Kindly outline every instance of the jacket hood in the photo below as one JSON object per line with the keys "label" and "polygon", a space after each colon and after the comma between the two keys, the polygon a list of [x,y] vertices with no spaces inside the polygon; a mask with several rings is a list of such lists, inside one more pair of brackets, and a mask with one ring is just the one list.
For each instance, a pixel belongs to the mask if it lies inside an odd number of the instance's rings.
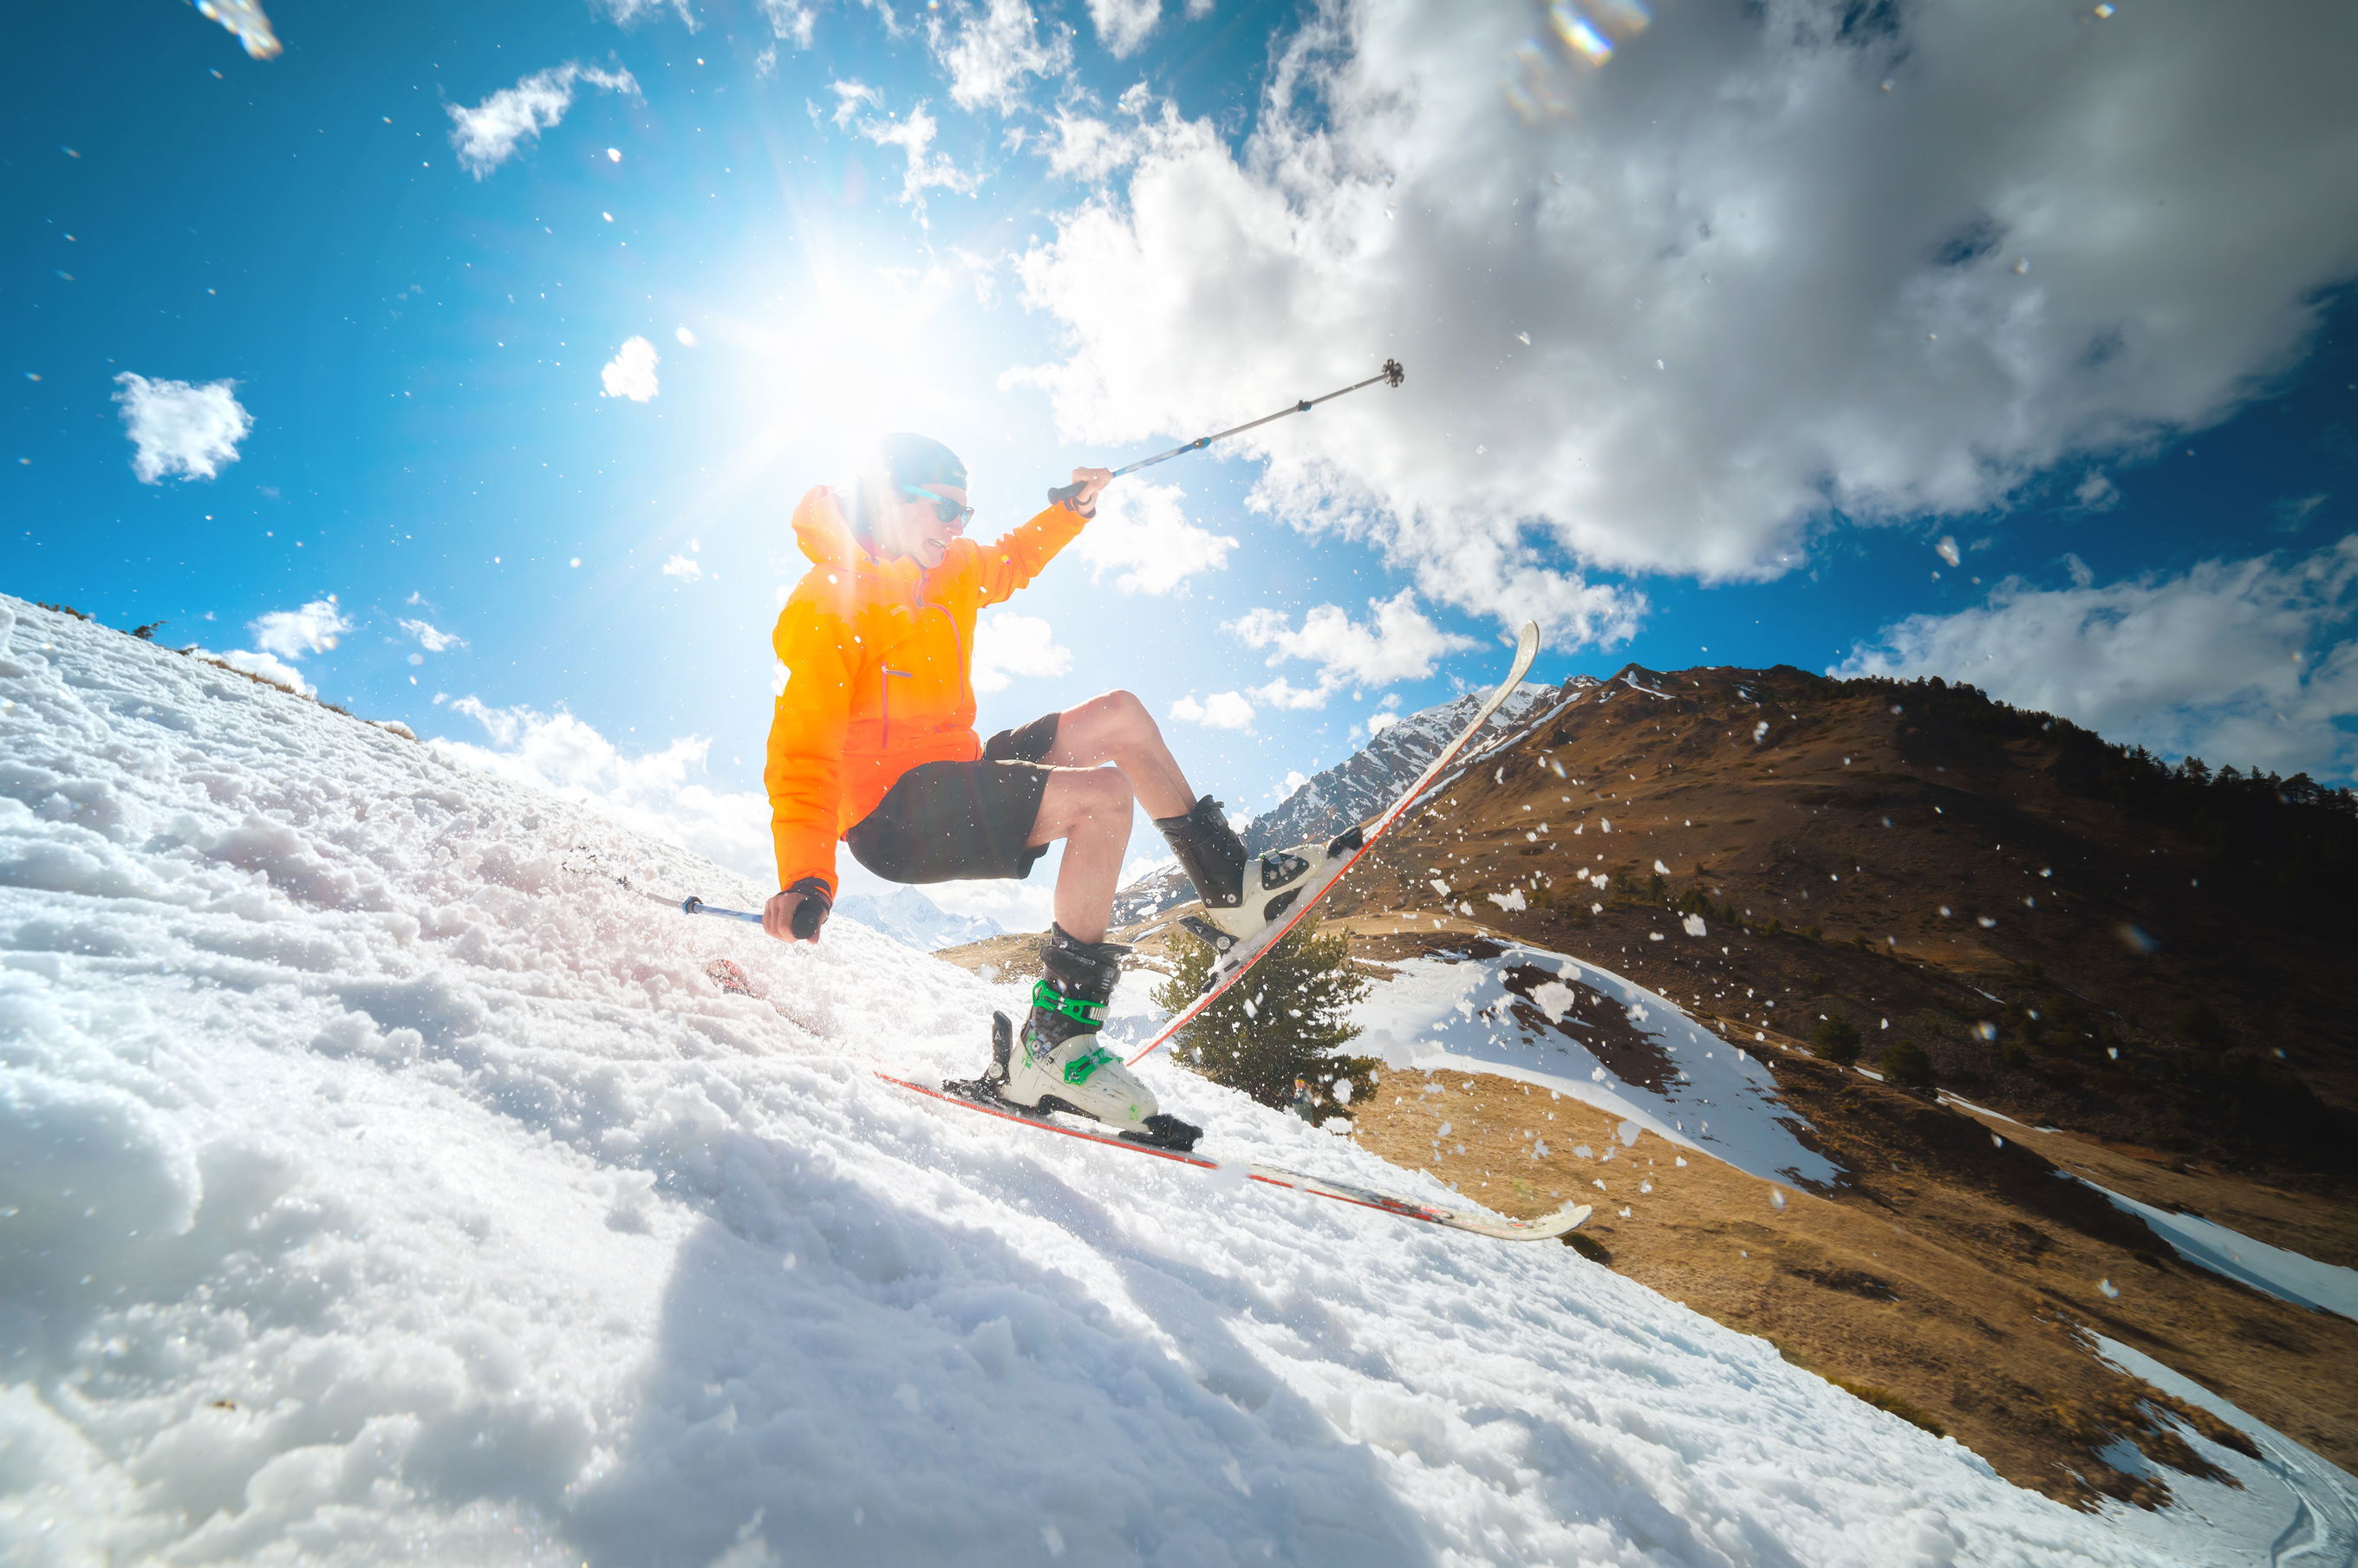
{"label": "jacket hood", "polygon": [[851,533],[838,499],[831,491],[822,485],[806,493],[795,511],[792,521],[801,550],[815,565],[838,568],[850,568],[873,559],[859,544]]}

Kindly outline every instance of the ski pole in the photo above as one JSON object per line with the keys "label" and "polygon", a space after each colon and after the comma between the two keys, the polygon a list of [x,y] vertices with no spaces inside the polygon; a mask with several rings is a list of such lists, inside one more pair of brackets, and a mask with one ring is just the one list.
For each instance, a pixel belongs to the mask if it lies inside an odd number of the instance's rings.
{"label": "ski pole", "polygon": [[[676,907],[683,914],[724,917],[759,925],[764,923],[763,914],[708,904],[698,896],[692,895],[676,903],[668,896],[633,889],[643,896],[669,907]],[[816,935],[817,922],[807,917],[816,913],[817,906],[806,901],[795,910],[792,929],[796,936],[807,940]],[[627,887],[629,883],[617,877],[617,881]]]}
{"label": "ski pole", "polygon": [[[691,895],[678,905],[682,913],[690,915],[709,915],[729,918],[759,925],[763,924],[764,916],[761,914],[707,904],[698,897]],[[806,899],[795,911],[790,928],[795,936],[805,940],[815,939],[818,927],[820,906]]]}
{"label": "ski pole", "polygon": [[683,914],[690,915],[704,914],[734,919],[759,925],[764,917],[760,914],[706,904],[699,897],[691,895],[677,905]]}
{"label": "ski pole", "polygon": [[[1316,406],[1382,381],[1396,388],[1403,383],[1404,370],[1398,360],[1387,360],[1379,374],[1315,398],[1300,400],[1287,407],[1265,416],[1212,435],[1202,437],[1172,449],[1113,470],[1111,478],[1118,478],[1209,446],[1213,443],[1293,414],[1305,413]],[[1078,481],[1051,489],[1047,493],[1051,503],[1062,502],[1078,494],[1083,486]]]}

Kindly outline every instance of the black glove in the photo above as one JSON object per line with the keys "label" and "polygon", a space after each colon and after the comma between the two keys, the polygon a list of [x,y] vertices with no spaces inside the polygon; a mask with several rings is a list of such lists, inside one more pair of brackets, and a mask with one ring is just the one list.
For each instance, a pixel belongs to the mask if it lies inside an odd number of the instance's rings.
{"label": "black glove", "polygon": [[792,918],[791,928],[795,936],[802,940],[815,940],[831,912],[832,899],[828,886],[817,877],[805,877],[784,891],[803,897]]}

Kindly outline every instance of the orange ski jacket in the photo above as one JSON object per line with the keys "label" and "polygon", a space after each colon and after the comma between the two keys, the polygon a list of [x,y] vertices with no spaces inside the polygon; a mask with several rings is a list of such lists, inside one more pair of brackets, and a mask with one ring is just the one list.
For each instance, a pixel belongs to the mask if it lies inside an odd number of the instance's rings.
{"label": "orange ski jacket", "polygon": [[835,842],[872,811],[903,774],[925,762],[977,760],[981,754],[969,674],[977,613],[1023,588],[1079,533],[1087,518],[1058,504],[1043,511],[991,545],[953,539],[941,566],[928,571],[909,557],[880,561],[857,541],[832,491],[821,486],[806,493],[792,518],[798,543],[813,565],[789,597],[774,626],[772,646],[786,671],[785,686],[776,699],[764,771],[781,889],[812,876],[836,890]]}

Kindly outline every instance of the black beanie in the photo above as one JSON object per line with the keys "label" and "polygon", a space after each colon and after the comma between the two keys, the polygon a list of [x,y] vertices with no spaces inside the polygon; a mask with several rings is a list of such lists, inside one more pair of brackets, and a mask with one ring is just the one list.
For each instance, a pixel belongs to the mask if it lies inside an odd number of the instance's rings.
{"label": "black beanie", "polygon": [[893,483],[910,485],[943,484],[965,489],[968,473],[962,460],[946,446],[930,438],[914,433],[899,432],[884,436],[878,444],[882,466]]}
{"label": "black beanie", "polygon": [[863,546],[872,546],[878,509],[886,499],[900,500],[901,496],[883,493],[892,485],[944,484],[964,489],[968,479],[965,465],[948,447],[930,438],[911,432],[896,432],[881,438],[868,469],[860,475],[849,524],[855,536]]}

